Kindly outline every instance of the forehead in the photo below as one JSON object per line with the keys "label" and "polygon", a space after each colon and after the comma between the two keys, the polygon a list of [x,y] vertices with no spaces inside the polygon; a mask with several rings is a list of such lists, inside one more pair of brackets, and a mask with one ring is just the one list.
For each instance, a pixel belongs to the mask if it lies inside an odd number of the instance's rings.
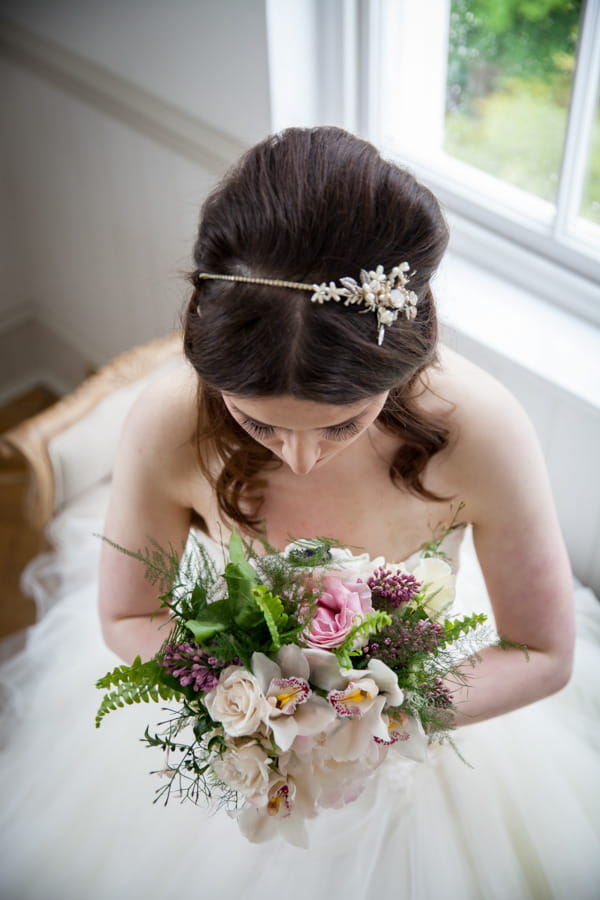
{"label": "forehead", "polygon": [[386,394],[382,394],[350,404],[329,404],[295,398],[291,396],[269,397],[245,397],[223,392],[223,399],[230,412],[248,417],[259,423],[285,429],[321,429],[344,423],[372,410],[383,404]]}

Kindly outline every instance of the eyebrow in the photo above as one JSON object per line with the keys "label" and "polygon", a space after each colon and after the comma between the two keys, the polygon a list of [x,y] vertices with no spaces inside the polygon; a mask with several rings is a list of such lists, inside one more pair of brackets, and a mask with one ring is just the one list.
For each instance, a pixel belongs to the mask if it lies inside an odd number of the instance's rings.
{"label": "eyebrow", "polygon": [[[264,428],[276,428],[281,426],[275,426],[271,424],[260,421],[245,413],[232,403],[231,404],[232,408],[242,417],[247,420],[252,422],[257,425]],[[344,421],[327,426],[320,429],[325,431],[330,429],[342,427],[351,423],[362,416],[366,411],[366,406],[365,409]]]}

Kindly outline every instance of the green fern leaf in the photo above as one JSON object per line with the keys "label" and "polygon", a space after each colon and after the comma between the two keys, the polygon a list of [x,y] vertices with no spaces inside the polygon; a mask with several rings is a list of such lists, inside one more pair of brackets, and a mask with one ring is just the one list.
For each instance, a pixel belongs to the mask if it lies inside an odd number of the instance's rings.
{"label": "green fern leaf", "polygon": [[444,623],[444,645],[453,643],[461,634],[465,634],[475,629],[487,621],[487,616],[482,613],[466,616],[461,619],[446,620]]}
{"label": "green fern leaf", "polygon": [[262,613],[270,633],[274,650],[279,650],[281,646],[281,640],[279,630],[278,623],[284,625],[288,622],[284,612],[284,608],[280,598],[274,595],[263,585],[252,588],[252,596]]}
{"label": "green fern leaf", "polygon": [[96,727],[99,727],[103,719],[109,712],[127,705],[153,700],[158,703],[160,699],[170,700],[184,693],[162,682],[163,670],[156,659],[143,663],[138,655],[131,666],[121,665],[97,681],[97,685],[100,689],[117,688],[104,696],[96,716]]}
{"label": "green fern leaf", "polygon": [[391,616],[386,612],[382,610],[377,610],[372,613],[368,613],[351,630],[340,647],[336,648],[334,652],[341,668],[352,668],[352,663],[351,656],[356,655],[360,655],[360,650],[355,651],[352,649],[359,638],[361,645],[365,643],[370,635],[391,624],[392,620]]}

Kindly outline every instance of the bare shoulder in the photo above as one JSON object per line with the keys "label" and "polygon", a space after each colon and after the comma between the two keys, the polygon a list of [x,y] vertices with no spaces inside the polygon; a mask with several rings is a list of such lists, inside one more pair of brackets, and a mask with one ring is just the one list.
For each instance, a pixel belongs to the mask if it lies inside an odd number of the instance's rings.
{"label": "bare shoulder", "polygon": [[172,448],[190,441],[194,432],[196,421],[197,393],[197,377],[189,365],[182,364],[155,378],[136,400],[129,414],[125,428],[152,450]]}
{"label": "bare shoulder", "polygon": [[472,516],[488,515],[491,506],[508,508],[520,498],[520,502],[546,491],[545,464],[533,426],[519,402],[498,380],[474,364],[449,349],[443,348],[440,357],[440,366],[432,371],[429,382],[430,398],[427,402],[428,409],[435,414],[442,414],[450,426],[452,439],[448,460],[448,467],[452,479],[462,496],[468,497]]}
{"label": "bare shoulder", "polygon": [[197,415],[197,377],[189,365],[183,364],[153,380],[134,403],[125,423],[116,459],[115,475],[118,480],[120,475],[130,485],[135,481],[140,483],[148,496],[154,493],[182,506],[191,506],[189,492],[191,480],[197,471],[197,463],[194,439]]}
{"label": "bare shoulder", "polygon": [[453,425],[463,434],[484,436],[487,432],[486,426],[498,422],[498,415],[504,423],[516,418],[522,420],[525,415],[519,403],[506,387],[493,376],[469,360],[446,347],[442,347],[440,353],[440,364],[431,370],[428,381],[431,399],[427,401],[429,408],[449,418]]}

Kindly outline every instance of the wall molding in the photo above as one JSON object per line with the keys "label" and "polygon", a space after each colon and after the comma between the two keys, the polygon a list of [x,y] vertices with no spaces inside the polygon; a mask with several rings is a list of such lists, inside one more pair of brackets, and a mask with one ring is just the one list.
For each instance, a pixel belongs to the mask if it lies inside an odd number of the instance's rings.
{"label": "wall molding", "polygon": [[0,337],[1,337],[25,325],[33,320],[35,316],[35,312],[33,303],[24,300],[13,304],[0,311]]}
{"label": "wall molding", "polygon": [[[48,310],[40,305],[34,305],[33,321],[41,328],[72,351],[81,361],[82,369],[103,365],[107,361],[106,352],[101,346],[97,346],[90,338],[90,334],[81,334],[78,330],[71,328],[67,322],[56,314],[50,315]],[[120,350],[111,355],[116,355]]]}
{"label": "wall molding", "polygon": [[24,301],[20,304],[15,304],[0,313],[0,341],[9,341],[14,340],[17,334],[24,329],[40,328],[78,354],[86,365],[103,365],[105,354],[101,348],[91,343],[85,336],[78,333],[55,315],[50,316],[47,310],[40,304],[33,301]]}
{"label": "wall molding", "polygon": [[74,388],[71,384],[57,377],[55,373],[48,368],[35,368],[30,370],[24,375],[16,377],[0,386],[0,405],[3,405],[24,394],[41,386],[46,388],[59,397],[67,394]]}
{"label": "wall molding", "polygon": [[8,60],[28,70],[100,111],[112,117],[215,174],[220,174],[248,148],[242,142],[105,68],[4,18],[0,23],[0,53]]}
{"label": "wall molding", "polygon": [[32,305],[30,313],[20,321],[15,319],[13,327],[0,331],[0,403],[4,403],[36,386],[46,386],[59,396],[71,391],[80,383],[93,360],[85,355],[85,350],[56,329],[55,325],[41,321]]}

